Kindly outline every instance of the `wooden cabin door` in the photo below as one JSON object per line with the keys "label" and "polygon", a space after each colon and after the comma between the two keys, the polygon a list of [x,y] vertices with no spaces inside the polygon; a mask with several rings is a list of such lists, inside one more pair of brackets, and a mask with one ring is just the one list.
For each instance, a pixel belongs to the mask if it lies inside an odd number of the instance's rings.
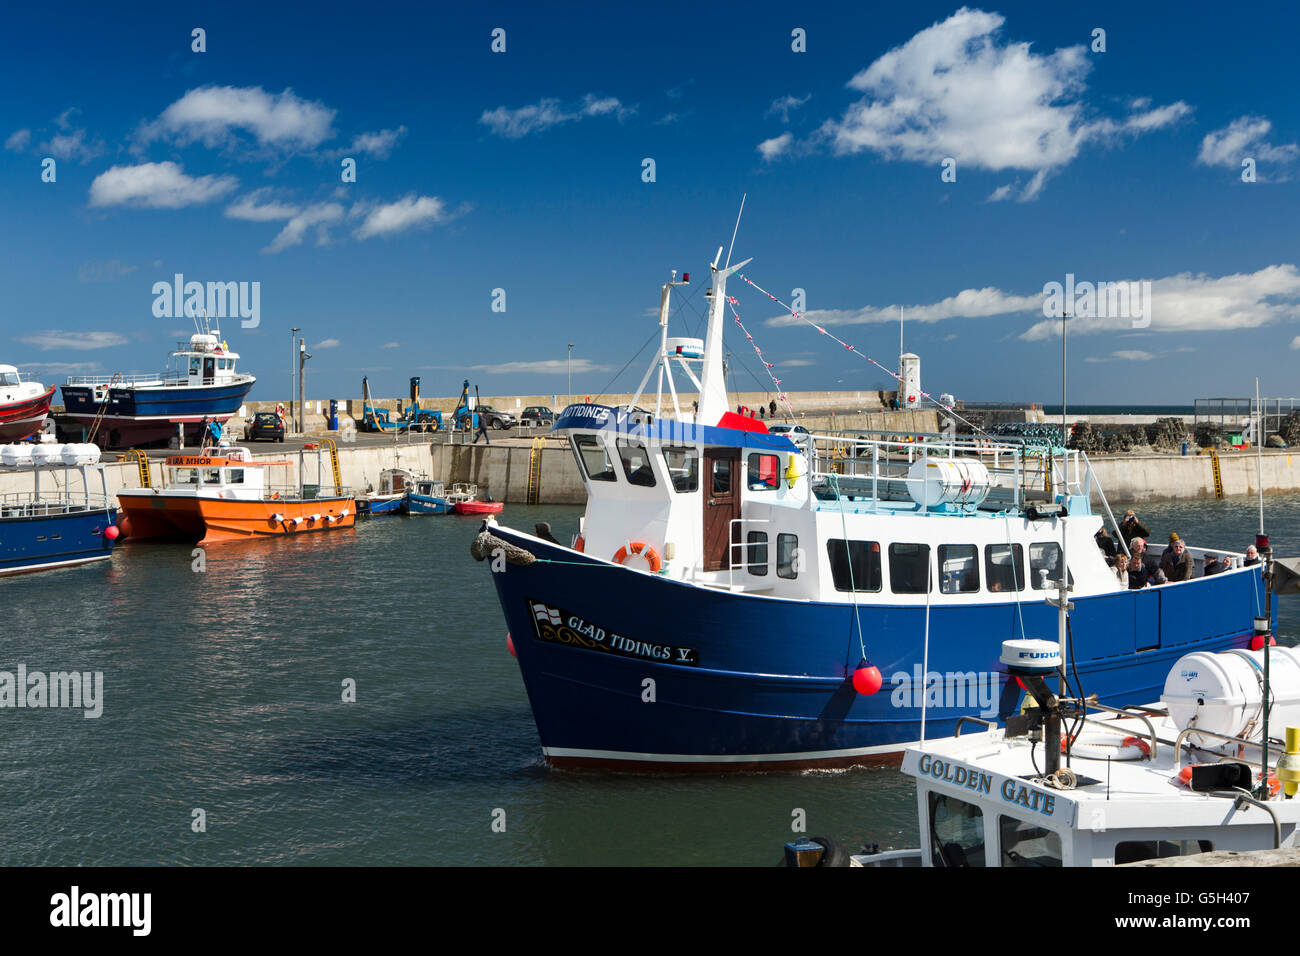
{"label": "wooden cabin door", "polygon": [[733,520],[741,517],[740,472],[740,449],[718,449],[706,449],[704,456],[703,568],[707,571],[726,570],[730,568]]}

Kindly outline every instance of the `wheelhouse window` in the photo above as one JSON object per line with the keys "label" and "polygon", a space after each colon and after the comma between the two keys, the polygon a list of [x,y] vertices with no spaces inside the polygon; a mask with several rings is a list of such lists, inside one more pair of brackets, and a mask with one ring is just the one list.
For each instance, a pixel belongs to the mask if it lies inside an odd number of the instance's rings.
{"label": "wheelhouse window", "polygon": [[675,491],[685,493],[698,491],[699,482],[699,450],[691,447],[665,447],[663,451],[664,462]]}
{"label": "wheelhouse window", "polygon": [[1185,856],[1214,851],[1213,841],[1200,839],[1179,840],[1123,841],[1116,844],[1114,852],[1114,861],[1116,865],[1138,862],[1151,859]]}
{"label": "wheelhouse window", "polygon": [[617,481],[613,465],[603,445],[595,435],[579,435],[572,438],[573,446],[581,468],[590,481]]}
{"label": "wheelhouse window", "polygon": [[929,792],[929,814],[932,864],[941,867],[986,867],[983,811],[977,806],[944,794]]}
{"label": "wheelhouse window", "polygon": [[878,542],[835,539],[829,539],[827,545],[834,587],[840,591],[859,591],[880,592],[882,587],[880,547]]}
{"label": "wheelhouse window", "polygon": [[799,573],[798,536],[794,534],[783,533],[778,534],[776,552],[776,572],[778,577],[786,579],[796,579]]}
{"label": "wheelhouse window", "polygon": [[748,473],[747,484],[750,491],[776,490],[779,486],[779,459],[777,455],[761,454],[749,454],[748,459]]}
{"label": "wheelhouse window", "polygon": [[974,545],[941,545],[938,549],[938,557],[940,572],[941,592],[946,594],[978,592],[980,588],[978,557],[978,548]]}
{"label": "wheelhouse window", "polygon": [[732,487],[732,460],[725,458],[712,459],[711,493],[717,495],[723,495],[730,494]]}
{"label": "wheelhouse window", "polygon": [[620,440],[615,444],[626,476],[631,485],[646,487],[654,487],[656,483],[648,450],[642,445]]}
{"label": "wheelhouse window", "polygon": [[16,386],[20,384],[18,372],[0,372],[0,386]]}
{"label": "wheelhouse window", "polygon": [[217,484],[220,480],[220,469],[204,469],[202,472],[202,482],[206,484]]}
{"label": "wheelhouse window", "polygon": [[749,573],[759,576],[768,575],[768,536],[766,532],[750,531],[747,535],[747,559]]}
{"label": "wheelhouse window", "polygon": [[240,468],[238,469],[227,469],[227,483],[244,483],[244,469]]}
{"label": "wheelhouse window", "polygon": [[985,551],[985,567],[987,587],[990,592],[1010,592],[1023,591],[1025,587],[1023,548],[1019,543],[1012,545],[988,545]]}
{"label": "wheelhouse window", "polygon": [[1057,588],[1061,580],[1062,557],[1060,545],[1054,542],[1047,542],[1029,545],[1030,570],[1029,577],[1031,588],[1038,590]]}
{"label": "wheelhouse window", "polygon": [[198,478],[197,470],[192,468],[177,468],[172,470],[172,484],[197,484]]}
{"label": "wheelhouse window", "polygon": [[891,587],[892,592],[898,594],[924,594],[930,589],[929,574],[929,545],[910,543],[894,543],[889,546],[889,556]]}
{"label": "wheelhouse window", "polygon": [[1003,815],[999,819],[999,842],[1001,857],[1001,866],[1006,868],[1059,867],[1063,866],[1060,836],[1050,829]]}

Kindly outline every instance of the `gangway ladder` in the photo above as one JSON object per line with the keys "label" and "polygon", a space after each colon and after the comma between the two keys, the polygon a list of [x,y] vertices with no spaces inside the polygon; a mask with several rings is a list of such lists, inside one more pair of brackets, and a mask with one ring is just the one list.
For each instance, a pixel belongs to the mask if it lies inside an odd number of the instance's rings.
{"label": "gangway ladder", "polygon": [[1224,495],[1221,473],[1220,461],[1217,448],[1213,447],[1204,448],[1197,454],[1203,454],[1208,453],[1211,460],[1213,481],[1216,499],[1223,499]]}
{"label": "gangway ladder", "polygon": [[543,450],[545,445],[545,438],[536,437],[532,439],[529,461],[528,481],[526,502],[531,505],[540,504],[541,467]]}
{"label": "gangway ladder", "polygon": [[320,442],[328,449],[334,485],[336,494],[342,493],[341,471],[337,446],[336,442],[332,438],[326,437]]}
{"label": "gangway ladder", "polygon": [[144,488],[152,488],[151,483],[148,458],[145,452],[137,449],[128,451],[125,455],[123,460],[131,460],[135,461],[138,471],[140,484],[139,487]]}
{"label": "gangway ladder", "polygon": [[[96,435],[104,417],[111,397],[112,386],[123,381],[122,373],[114,373],[109,383],[104,388],[102,401],[88,431],[86,443],[95,443]],[[91,394],[95,395],[95,386],[91,385]]]}

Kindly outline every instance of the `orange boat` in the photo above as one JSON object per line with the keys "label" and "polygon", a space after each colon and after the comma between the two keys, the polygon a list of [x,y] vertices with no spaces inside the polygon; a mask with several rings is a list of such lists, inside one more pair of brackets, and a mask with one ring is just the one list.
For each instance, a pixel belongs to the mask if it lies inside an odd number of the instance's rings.
{"label": "orange boat", "polygon": [[253,461],[246,448],[229,448],[214,454],[168,456],[164,464],[164,488],[143,487],[120,490],[118,496],[122,518],[118,521],[127,539],[183,540],[207,543],[267,536],[281,536],[354,527],[356,510],[353,493],[339,486],[336,466],[334,494],[319,494],[319,486],[275,487],[267,481],[267,468],[293,465],[290,461]]}

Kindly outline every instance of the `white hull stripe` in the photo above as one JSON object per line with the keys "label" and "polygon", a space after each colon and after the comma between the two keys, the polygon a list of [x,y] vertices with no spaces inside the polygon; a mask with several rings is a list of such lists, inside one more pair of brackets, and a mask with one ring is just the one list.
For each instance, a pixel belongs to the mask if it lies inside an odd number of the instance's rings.
{"label": "white hull stripe", "polygon": [[49,563],[38,563],[0,570],[0,576],[11,574],[23,573],[60,567],[80,564],[109,559],[112,553],[89,557]]}
{"label": "white hull stripe", "polygon": [[741,763],[795,761],[841,759],[850,757],[900,752],[919,743],[915,741],[868,747],[837,750],[768,754],[717,755],[644,753],[570,748],[542,747],[544,754],[548,757],[679,763]]}

